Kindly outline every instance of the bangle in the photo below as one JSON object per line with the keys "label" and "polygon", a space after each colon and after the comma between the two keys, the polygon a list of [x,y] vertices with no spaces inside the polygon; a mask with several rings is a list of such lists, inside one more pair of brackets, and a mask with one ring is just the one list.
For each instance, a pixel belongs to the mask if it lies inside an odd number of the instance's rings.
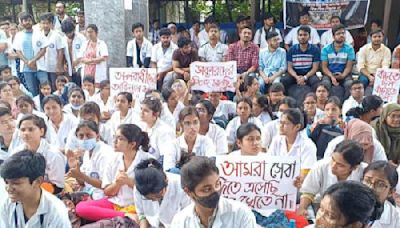
{"label": "bangle", "polygon": [[146,216],[144,215],[139,215],[139,221],[141,221],[146,220]]}

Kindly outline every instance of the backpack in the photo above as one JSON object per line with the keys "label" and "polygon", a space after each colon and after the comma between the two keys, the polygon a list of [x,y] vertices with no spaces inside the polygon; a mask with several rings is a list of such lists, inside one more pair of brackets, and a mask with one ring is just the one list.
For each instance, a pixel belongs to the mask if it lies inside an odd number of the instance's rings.
{"label": "backpack", "polygon": [[139,228],[139,225],[127,217],[115,217],[111,219],[106,219],[98,221],[94,223],[88,224],[84,226],[81,227],[84,228]]}
{"label": "backpack", "polygon": [[319,160],[324,158],[324,154],[328,144],[331,140],[338,136],[343,135],[343,130],[336,126],[334,126],[327,124],[317,124],[317,125],[314,130],[311,134],[310,137],[315,144],[317,148],[317,159]]}

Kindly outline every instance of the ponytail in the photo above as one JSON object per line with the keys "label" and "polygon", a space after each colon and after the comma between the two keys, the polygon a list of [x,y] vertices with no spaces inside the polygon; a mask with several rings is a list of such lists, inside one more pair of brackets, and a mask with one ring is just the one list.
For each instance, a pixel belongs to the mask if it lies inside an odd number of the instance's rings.
{"label": "ponytail", "polygon": [[127,139],[129,143],[131,143],[135,142],[136,144],[136,150],[140,149],[148,153],[150,145],[149,147],[150,140],[148,134],[140,129],[137,125],[133,124],[121,124],[118,128],[118,129],[123,136]]}
{"label": "ponytail", "polygon": [[148,152],[150,147],[150,140],[148,134],[146,132],[142,131],[141,134],[140,139],[140,143],[139,143],[141,150],[145,151],[143,152]]}

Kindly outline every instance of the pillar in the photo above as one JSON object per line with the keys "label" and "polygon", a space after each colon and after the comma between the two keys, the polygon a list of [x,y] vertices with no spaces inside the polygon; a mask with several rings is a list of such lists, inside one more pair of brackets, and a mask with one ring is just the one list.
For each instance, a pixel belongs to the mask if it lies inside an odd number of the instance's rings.
{"label": "pillar", "polygon": [[84,0],[85,15],[86,23],[89,24],[96,24],[99,29],[99,39],[104,40],[108,47],[109,54],[108,67],[126,67],[126,45],[131,38],[132,40],[131,29],[133,23],[142,22],[145,26],[145,33],[148,29],[149,22],[148,15],[148,0],[95,0],[97,1],[89,0]]}

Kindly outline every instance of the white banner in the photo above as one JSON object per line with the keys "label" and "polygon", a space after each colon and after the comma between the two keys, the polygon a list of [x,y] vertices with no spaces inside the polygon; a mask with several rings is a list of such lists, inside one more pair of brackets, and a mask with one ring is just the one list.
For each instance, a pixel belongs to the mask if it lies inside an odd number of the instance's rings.
{"label": "white banner", "polygon": [[205,92],[223,92],[228,91],[235,92],[234,82],[236,82],[237,72],[237,66],[236,61],[230,61],[228,62],[193,62],[190,66],[190,73],[192,81],[193,81],[192,90],[199,90]]}
{"label": "white banner", "polygon": [[144,98],[145,92],[151,90],[156,89],[157,74],[157,70],[153,68],[110,68],[110,79],[111,97],[115,97],[119,92],[127,92],[132,93],[134,99],[140,101]]}
{"label": "white banner", "polygon": [[296,205],[297,190],[293,183],[296,177],[300,175],[300,162],[293,156],[239,156],[225,155],[216,157],[216,164],[219,169],[219,173],[223,183],[222,188],[222,194],[224,197],[240,201],[246,204],[250,207],[258,210],[279,209],[295,211]]}
{"label": "white banner", "polygon": [[400,82],[400,70],[398,69],[381,69],[381,68],[376,71],[373,92],[373,94],[376,95],[380,96],[383,100],[390,103],[391,102],[397,103],[397,99],[399,94]]}

